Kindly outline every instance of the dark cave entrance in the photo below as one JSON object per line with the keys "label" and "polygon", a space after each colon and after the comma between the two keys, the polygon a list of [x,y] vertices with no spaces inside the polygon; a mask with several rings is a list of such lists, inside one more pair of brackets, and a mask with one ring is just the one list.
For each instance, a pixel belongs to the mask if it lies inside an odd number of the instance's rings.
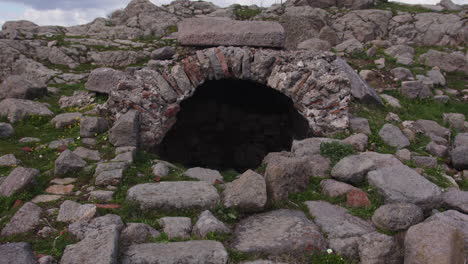
{"label": "dark cave entrance", "polygon": [[303,139],[307,137],[310,130],[307,120],[297,112],[291,99],[278,91],[256,83],[238,80],[222,80],[218,81],[208,81],[197,89],[193,96],[181,103],[181,109],[177,116],[177,121],[157,148],[162,159],[172,162],[177,162],[189,167],[196,166],[217,169],[228,169],[233,168],[240,171],[250,168],[257,168],[268,153],[285,150],[290,151],[293,139]]}

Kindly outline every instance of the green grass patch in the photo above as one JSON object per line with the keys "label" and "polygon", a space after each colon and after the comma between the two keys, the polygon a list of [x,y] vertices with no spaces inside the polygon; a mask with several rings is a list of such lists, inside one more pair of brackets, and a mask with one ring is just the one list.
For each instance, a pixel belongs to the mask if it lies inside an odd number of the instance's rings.
{"label": "green grass patch", "polygon": [[349,262],[341,256],[337,254],[319,253],[315,254],[313,254],[310,258],[312,264],[348,264]]}
{"label": "green grass patch", "polygon": [[427,177],[427,179],[431,181],[440,187],[445,188],[453,187],[452,185],[447,178],[444,177],[445,174],[443,169],[441,167],[437,167],[435,168],[425,168],[424,171]]}
{"label": "green grass patch", "polygon": [[234,14],[237,20],[249,20],[258,15],[262,12],[261,11],[260,9],[252,9],[247,6],[236,5],[234,8]]}
{"label": "green grass patch", "polygon": [[343,144],[338,142],[325,142],[321,144],[320,149],[322,155],[329,158],[330,159],[332,164],[334,165],[335,164],[343,158],[350,155],[356,154],[356,152],[353,147],[353,146],[347,144]]}

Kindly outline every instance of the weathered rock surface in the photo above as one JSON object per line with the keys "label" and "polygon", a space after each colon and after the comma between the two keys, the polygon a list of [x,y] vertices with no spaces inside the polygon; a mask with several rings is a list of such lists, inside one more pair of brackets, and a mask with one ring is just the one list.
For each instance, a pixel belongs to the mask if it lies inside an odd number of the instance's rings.
{"label": "weathered rock surface", "polygon": [[92,219],[95,215],[97,211],[96,205],[86,204],[82,205],[76,202],[69,200],[63,202],[60,208],[59,213],[57,217],[57,221],[64,222],[72,223],[78,221],[84,220],[88,220]]}
{"label": "weathered rock surface", "polygon": [[384,230],[397,231],[405,230],[411,226],[423,221],[424,219],[424,215],[422,209],[417,206],[413,204],[407,203],[394,203],[388,204],[382,206],[377,209],[372,217],[372,221],[374,225]]}
{"label": "weathered rock surface", "polygon": [[97,134],[103,133],[107,130],[109,125],[107,120],[103,118],[99,117],[95,117],[87,116],[81,120],[80,127],[80,136],[85,137],[93,137]]}
{"label": "weathered rock surface", "polygon": [[60,155],[55,161],[55,167],[54,171],[55,175],[64,175],[70,173],[75,173],[80,170],[84,168],[87,164],[83,159],[76,154],[67,149],[67,150],[63,151]]}
{"label": "weathered rock surface", "polygon": [[5,123],[0,123],[0,138],[7,138],[12,136],[13,134],[14,136],[15,131],[11,124]]}
{"label": "weathered rock surface", "polygon": [[226,264],[228,260],[228,254],[221,242],[205,240],[207,241],[191,241],[183,242],[161,243],[152,243],[133,245],[123,252],[122,264],[145,263],[176,263],[197,264],[201,263],[220,264]]}
{"label": "weathered rock surface", "polygon": [[13,123],[21,120],[31,115],[40,116],[50,116],[54,113],[48,109],[46,105],[38,102],[20,99],[8,98],[0,102],[0,116],[7,117],[10,122]]}
{"label": "weathered rock surface", "polygon": [[16,157],[12,154],[8,154],[0,157],[0,166],[8,167],[12,166],[16,166],[20,164],[21,162],[20,160],[16,159]]}
{"label": "weathered rock surface", "polygon": [[205,238],[209,233],[213,233],[224,234],[229,233],[232,231],[226,225],[215,217],[210,211],[206,210],[206,211],[202,212],[199,217],[196,223],[193,227],[192,233],[198,237],[203,238]]}
{"label": "weathered rock surface", "polygon": [[429,264],[442,263],[449,263],[460,264],[464,263],[464,244],[463,235],[460,230],[446,223],[437,221],[429,221],[411,227],[408,231],[405,238],[405,263],[425,263]]}
{"label": "weathered rock surface", "polygon": [[94,70],[91,72],[85,85],[86,89],[92,91],[106,94],[110,94],[113,90],[117,89],[120,82],[127,79],[129,77],[125,73],[121,71],[108,68],[100,68]]}
{"label": "weathered rock surface", "polygon": [[106,186],[110,185],[115,186],[119,185],[123,177],[123,174],[124,170],[122,169],[116,169],[114,170],[107,170],[102,172],[97,175],[95,182],[96,185],[101,186]]}
{"label": "weathered rock surface", "polygon": [[19,167],[13,170],[4,181],[0,184],[0,195],[3,196],[9,197],[13,194],[26,188],[35,182],[35,178],[41,173],[38,170],[29,168]]}
{"label": "weathered rock surface", "polygon": [[203,181],[214,184],[217,182],[222,182],[223,178],[219,171],[215,170],[197,167],[195,168],[191,168],[184,172],[183,175],[188,177],[191,178],[196,179],[200,181]]}
{"label": "weathered rock surface", "polygon": [[394,202],[400,202],[413,203],[425,209],[432,208],[440,203],[442,193],[439,187],[426,179],[412,169],[406,166],[395,166],[384,168],[369,172],[368,175],[368,182],[373,186],[383,195],[387,203]]}
{"label": "weathered rock surface", "polygon": [[0,244],[0,254],[2,257],[2,263],[9,264],[17,263],[26,264],[37,264],[37,262],[32,248],[30,244],[21,242],[19,243],[14,243]]}
{"label": "weathered rock surface", "polygon": [[386,123],[379,132],[379,136],[381,137],[384,142],[393,147],[395,147],[399,149],[407,147],[411,144],[408,138],[403,134],[399,128],[391,124]]}
{"label": "weathered rock surface", "polygon": [[51,123],[55,125],[56,128],[64,128],[76,124],[80,123],[82,116],[83,118],[82,114],[77,112],[78,113],[66,113],[55,116],[51,121]]}
{"label": "weathered rock surface", "polygon": [[324,250],[326,246],[326,242],[324,238],[320,233],[318,227],[311,221],[307,218],[303,212],[292,210],[283,209],[251,216],[241,221],[237,226],[234,232],[234,240],[231,246],[236,250],[247,253],[256,253],[279,254],[289,252],[302,252],[306,250]]}
{"label": "weathered rock surface", "polygon": [[40,223],[40,219],[42,211],[42,209],[34,203],[28,202],[21,207],[15,214],[10,221],[2,230],[0,236],[5,237],[30,232],[37,228]]}
{"label": "weathered rock surface", "polygon": [[73,223],[68,226],[68,230],[72,235],[81,240],[88,236],[100,231],[111,227],[115,227],[119,232],[124,228],[124,224],[120,216],[111,214],[107,214],[107,215],[95,218],[90,220],[84,219]]}
{"label": "weathered rock surface", "polygon": [[193,18],[184,20],[178,24],[178,40],[182,45],[193,46],[246,46],[265,47],[282,48],[284,45],[285,36],[283,27],[276,22],[258,21],[238,21],[216,18]]}
{"label": "weathered rock surface", "polygon": [[463,170],[468,169],[468,146],[463,146],[459,147],[456,147],[451,153],[452,165],[453,163],[454,168],[461,170]]}
{"label": "weathered rock surface", "polygon": [[239,178],[230,183],[226,184],[226,187],[223,193],[223,199],[225,207],[232,207],[237,208],[244,211],[252,211],[261,210],[265,205],[267,201],[267,192],[265,180],[262,176],[251,170],[246,171],[246,172],[239,176]]}
{"label": "weathered rock surface", "polygon": [[436,66],[445,71],[449,72],[458,71],[468,73],[468,65],[465,56],[462,52],[456,52],[450,53],[433,50],[429,50],[427,53],[423,54],[419,57],[419,61],[427,66],[432,67]]}
{"label": "weathered rock surface", "polygon": [[379,264],[383,263],[388,264],[394,264],[403,263],[403,250],[402,250],[394,237],[382,234],[377,232],[373,232],[362,236],[358,244],[360,263],[363,264]]}
{"label": "weathered rock surface", "polygon": [[446,192],[442,194],[442,199],[445,205],[449,207],[460,211],[466,214],[468,214],[468,192],[466,191],[461,191],[455,188],[451,188]]}
{"label": "weathered rock surface", "polygon": [[139,118],[140,116],[138,111],[129,111],[129,112],[119,117],[119,118],[109,132],[109,140],[113,145],[117,147],[128,146],[138,146],[139,140],[140,119]]}
{"label": "weathered rock surface", "polygon": [[120,242],[121,246],[127,246],[137,244],[142,244],[148,242],[152,238],[156,238],[160,236],[160,233],[149,225],[141,223],[128,223],[126,227],[122,231],[120,237]]}
{"label": "weathered rock surface", "polygon": [[83,147],[78,147],[73,153],[80,157],[81,158],[87,160],[95,161],[99,161],[101,160],[101,156],[99,152],[100,151],[88,149]]}
{"label": "weathered rock surface", "polygon": [[134,202],[143,210],[159,209],[190,209],[194,208],[209,209],[214,207],[219,202],[220,198],[216,188],[211,184],[204,182],[163,182],[159,183],[152,183],[136,185],[128,190],[127,195],[127,201]]}
{"label": "weathered rock surface", "polygon": [[320,182],[321,187],[324,194],[331,197],[336,197],[345,195],[349,192],[353,190],[359,190],[359,189],[349,184],[348,184],[338,181],[332,179],[328,179]]}
{"label": "weathered rock surface", "polygon": [[432,120],[417,120],[414,124],[415,129],[425,134],[429,137],[433,135],[444,138],[448,138],[451,134],[450,130],[440,125],[436,122]]}
{"label": "weathered rock surface", "polygon": [[190,236],[192,230],[192,226],[191,219],[187,217],[163,217],[158,220],[159,223],[162,227],[163,232],[171,239],[177,238],[184,239],[188,239]]}
{"label": "weathered rock surface", "polygon": [[34,99],[43,96],[47,94],[47,88],[45,84],[37,83],[27,79],[23,76],[16,75],[12,75],[5,80],[0,84],[0,100],[6,98],[29,99]]}
{"label": "weathered rock surface", "polygon": [[363,181],[365,177],[368,172],[375,169],[376,167],[372,159],[359,155],[353,155],[344,158],[339,161],[333,168],[331,172],[332,177],[338,180],[347,182],[356,183]]}

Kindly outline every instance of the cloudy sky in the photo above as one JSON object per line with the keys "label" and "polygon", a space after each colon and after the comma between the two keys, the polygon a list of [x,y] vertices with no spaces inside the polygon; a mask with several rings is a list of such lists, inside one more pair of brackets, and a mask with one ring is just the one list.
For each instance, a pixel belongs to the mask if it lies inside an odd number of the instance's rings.
{"label": "cloudy sky", "polygon": [[[0,0],[0,26],[6,21],[26,19],[40,25],[61,25],[65,26],[88,23],[97,17],[102,17],[116,9],[125,7],[131,0]],[[279,2],[281,0],[210,0],[219,6],[227,6],[234,3],[245,4],[247,5],[254,4],[266,6]],[[401,2],[423,4],[436,4],[441,0],[397,0]],[[173,0],[150,0],[156,4],[167,4]],[[460,4],[468,4],[468,0],[452,0]]]}

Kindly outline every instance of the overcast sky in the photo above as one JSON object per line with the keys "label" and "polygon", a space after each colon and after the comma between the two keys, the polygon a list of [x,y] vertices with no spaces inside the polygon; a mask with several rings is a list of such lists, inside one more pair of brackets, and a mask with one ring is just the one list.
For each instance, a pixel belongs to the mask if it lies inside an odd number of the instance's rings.
{"label": "overcast sky", "polygon": [[[87,23],[98,17],[102,17],[116,9],[125,7],[131,0],[0,0],[0,26],[6,21],[23,19],[35,22],[40,25],[60,25],[67,26]],[[256,4],[260,6],[268,6],[281,0],[210,0],[218,6],[228,6],[233,3],[246,4],[244,5]],[[397,0],[401,2],[421,4],[436,4],[441,0]],[[170,3],[173,0],[150,0],[154,3],[158,5]],[[468,0],[452,0],[456,3],[463,4],[468,4]]]}

